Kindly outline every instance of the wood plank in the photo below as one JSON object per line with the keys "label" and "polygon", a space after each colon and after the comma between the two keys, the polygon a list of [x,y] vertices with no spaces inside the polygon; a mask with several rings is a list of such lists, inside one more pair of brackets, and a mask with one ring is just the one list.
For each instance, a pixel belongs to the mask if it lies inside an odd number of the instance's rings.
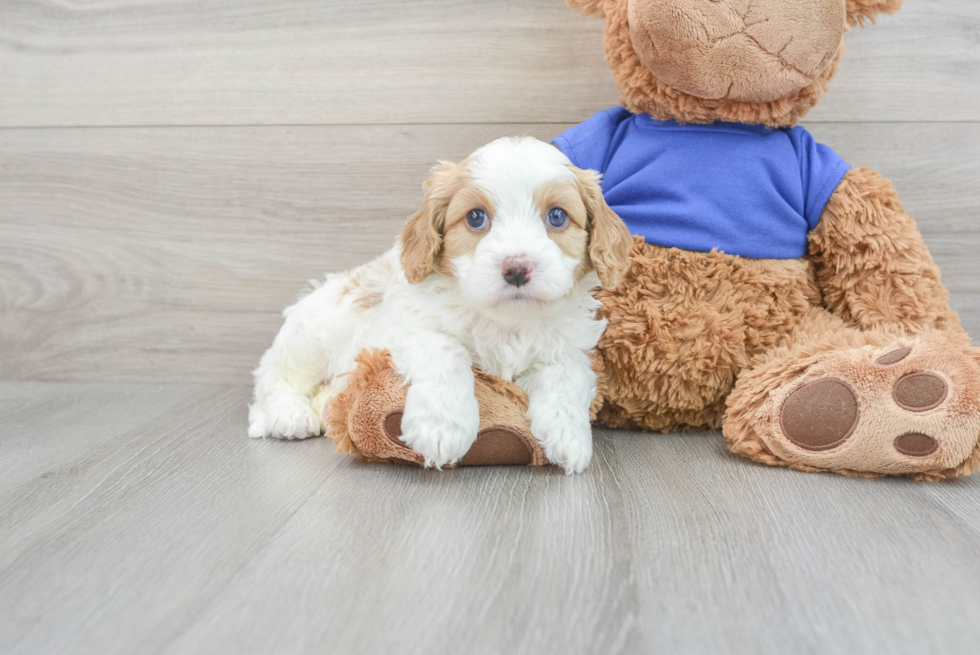
{"label": "wood plank", "polygon": [[[0,412],[4,426],[0,459],[0,494],[14,494],[19,486],[39,478],[78,478],[82,472],[75,464],[65,464],[102,447],[107,443],[148,423],[167,420],[169,415],[180,414],[183,405],[196,401],[200,394],[209,391],[200,386],[187,385],[162,391],[156,386],[137,386],[123,385],[92,387],[85,385],[53,385],[41,383],[22,383],[0,382]],[[44,426],[43,431],[38,431],[35,424]],[[87,426],[80,435],[79,426]],[[31,494],[38,500],[36,488]]]}
{"label": "wood plank", "polygon": [[[980,634],[980,523],[980,476],[936,486],[901,480],[860,480],[768,468],[728,455],[719,434],[649,435],[599,430],[594,464],[583,476],[567,477],[554,469],[488,468],[442,472],[361,463],[336,453],[325,438],[291,443],[245,439],[246,387],[187,385],[67,385],[0,383],[0,453],[15,443],[4,470],[31,469],[18,483],[0,489],[0,651],[13,654],[42,652],[293,653],[646,653],[652,649],[688,653],[973,653]],[[71,430],[82,447],[60,456],[55,446],[68,443],[63,415],[47,413],[53,404],[78,417]],[[28,431],[47,456],[47,467],[18,444]],[[115,429],[105,416],[127,416]]]}
{"label": "wood plank", "polygon": [[[52,129],[0,131],[0,344],[0,379],[69,381],[142,380],[242,383],[280,326],[279,312],[293,300],[308,279],[359,264],[387,248],[421,198],[421,184],[431,163],[440,158],[457,159],[497,136],[526,133],[548,139],[568,125],[438,126],[261,128]],[[813,131],[856,165],[872,164],[894,179],[910,212],[916,216],[952,291],[954,305],[970,330],[980,335],[980,264],[972,252],[980,239],[980,201],[974,191],[980,175],[980,124],[817,124]]]}
{"label": "wood plank", "polygon": [[0,414],[4,417],[0,440],[5,476],[11,471],[18,481],[0,487],[0,653],[71,652],[151,652],[174,636],[214,599],[342,461],[327,439],[312,440],[301,451],[282,448],[282,443],[249,440],[245,435],[245,408],[250,390],[246,387],[77,385],[14,385],[0,383]]}
{"label": "wood plank", "polygon": [[[602,55],[602,23],[578,16],[560,0],[455,0],[324,2],[313,0],[214,0],[209,3],[120,0],[110,3],[52,3],[45,0],[8,0],[0,5],[0,121],[1,126],[135,125],[187,125],[576,122],[619,102],[612,78]],[[980,9],[974,0],[915,0],[896,16],[882,18],[876,27],[854,31],[848,38],[848,56],[827,100],[812,114],[813,121],[853,121],[980,120]]]}

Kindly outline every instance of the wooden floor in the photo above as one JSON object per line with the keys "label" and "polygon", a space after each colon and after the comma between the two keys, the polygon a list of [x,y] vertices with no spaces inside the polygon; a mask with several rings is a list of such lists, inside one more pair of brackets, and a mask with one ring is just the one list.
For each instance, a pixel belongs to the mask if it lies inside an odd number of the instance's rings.
{"label": "wooden floor", "polygon": [[0,653],[639,653],[643,652],[748,653],[976,653],[980,630],[980,477],[936,486],[802,474],[749,464],[727,454],[718,435],[651,436],[600,431],[593,468],[580,477],[523,468],[467,469],[438,474],[412,468],[361,464],[335,453],[325,438],[296,443],[244,440],[247,386],[11,383],[0,385],[4,433],[0,462]]}
{"label": "wooden floor", "polygon": [[[421,199],[421,182],[436,159],[457,159],[497,136],[528,133],[546,139],[618,101],[602,52],[601,23],[578,17],[559,0],[327,0],[93,1],[3,0],[0,4],[0,653],[604,653],[976,653],[980,642],[980,476],[932,486],[897,480],[864,481],[766,468],[728,455],[718,434],[656,436],[598,431],[595,462],[585,475],[568,478],[553,470],[486,468],[437,473],[408,468],[363,465],[335,453],[326,439],[284,444],[245,438],[249,374],[305,280],[356,264],[384,250]],[[980,8],[975,0],[910,0],[903,12],[850,34],[843,69],[805,126],[855,165],[871,165],[892,179],[931,248],[967,330],[980,336]]]}

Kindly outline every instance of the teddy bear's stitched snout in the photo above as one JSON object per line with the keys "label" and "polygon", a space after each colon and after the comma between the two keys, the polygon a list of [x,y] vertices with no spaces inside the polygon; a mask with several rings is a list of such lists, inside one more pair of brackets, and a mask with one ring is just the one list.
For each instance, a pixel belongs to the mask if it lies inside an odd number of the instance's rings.
{"label": "teddy bear's stitched snout", "polygon": [[842,45],[846,26],[845,4],[840,0],[629,0],[629,28],[633,46],[644,65],[656,76],[679,91],[702,99],[769,102],[796,92],[808,86],[831,64]]}

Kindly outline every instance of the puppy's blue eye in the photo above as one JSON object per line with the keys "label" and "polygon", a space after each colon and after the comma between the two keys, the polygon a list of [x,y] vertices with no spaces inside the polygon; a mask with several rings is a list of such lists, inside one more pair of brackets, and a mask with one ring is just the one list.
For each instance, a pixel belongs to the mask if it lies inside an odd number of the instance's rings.
{"label": "puppy's blue eye", "polygon": [[489,221],[486,211],[479,209],[474,209],[469,212],[466,220],[470,228],[478,230],[485,229],[488,225]]}
{"label": "puppy's blue eye", "polygon": [[555,207],[551,209],[548,214],[548,225],[554,228],[563,228],[568,222],[568,215],[563,209]]}

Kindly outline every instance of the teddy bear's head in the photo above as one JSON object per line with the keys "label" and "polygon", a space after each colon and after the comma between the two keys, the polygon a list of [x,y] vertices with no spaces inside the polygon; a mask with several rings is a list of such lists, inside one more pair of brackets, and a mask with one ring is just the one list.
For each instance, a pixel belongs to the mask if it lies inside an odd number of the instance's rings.
{"label": "teddy bear's head", "polygon": [[683,122],[705,123],[719,120],[782,126],[792,125],[821,99],[830,79],[836,74],[844,49],[844,33],[852,26],[872,21],[878,13],[897,11],[904,0],[566,0],[581,13],[606,19],[606,56],[616,78],[623,103],[630,111]]}

